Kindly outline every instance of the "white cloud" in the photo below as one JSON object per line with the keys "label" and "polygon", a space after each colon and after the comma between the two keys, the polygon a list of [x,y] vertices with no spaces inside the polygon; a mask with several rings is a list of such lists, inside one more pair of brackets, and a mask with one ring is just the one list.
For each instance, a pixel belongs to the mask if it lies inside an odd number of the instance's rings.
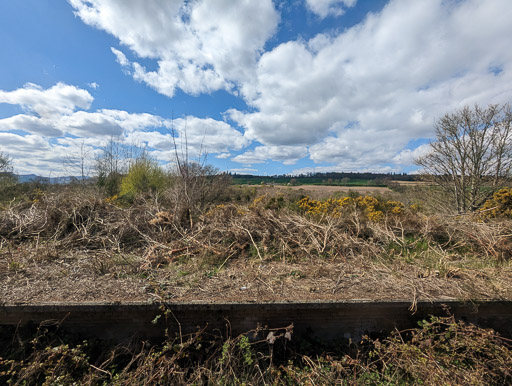
{"label": "white cloud", "polygon": [[[310,145],[310,157],[316,162],[336,163],[343,167],[354,167],[354,161],[362,167],[391,161],[411,139],[431,136],[434,119],[449,111],[466,104],[504,103],[512,100],[512,51],[508,48],[512,34],[512,9],[506,0],[484,2],[473,0],[456,2],[392,0],[379,14],[369,14],[363,22],[336,35],[319,35],[308,42],[300,40],[286,42],[261,56],[253,83],[245,87],[253,93],[246,93],[246,101],[253,107],[254,112],[230,111],[230,117],[245,128],[247,138],[269,146],[287,146]],[[497,74],[489,70],[496,66],[502,71]]]}
{"label": "white cloud", "polygon": [[24,135],[26,136],[10,133],[4,133],[0,132],[0,141],[1,151],[5,151],[10,153],[18,151],[23,151],[32,150],[38,148],[45,147],[47,143],[42,136],[34,135]]}
{"label": "white cloud", "polygon": [[431,149],[429,144],[424,144],[419,146],[414,149],[405,149],[401,151],[392,159],[396,164],[409,165],[413,164],[415,160],[427,154]]}
{"label": "white cloud", "polygon": [[[239,150],[248,145],[249,141],[238,131],[225,122],[207,118],[189,117],[172,120],[166,120],[161,124],[166,127],[167,132],[151,131],[135,131],[127,135],[127,142],[144,143],[150,147],[159,151],[164,160],[173,160],[175,157],[175,144],[180,156],[188,151],[190,157],[195,159],[200,156],[204,156],[208,154],[227,153],[231,150]],[[224,157],[218,156],[218,158],[226,158]],[[173,132],[175,138],[173,141]]]}
{"label": "white cloud", "polygon": [[128,113],[127,111],[106,109],[101,109],[97,112],[105,117],[112,120],[124,130],[129,131],[143,130],[149,128],[154,128],[163,127],[168,123],[161,117],[146,113]]}
{"label": "white cloud", "polygon": [[139,114],[129,113],[125,111],[103,109],[96,112],[77,111],[70,114],[54,115],[48,118],[40,118],[36,116],[21,114],[6,118],[0,120],[0,131],[7,131],[20,130],[28,133],[37,134],[49,137],[58,137],[68,134],[79,136],[101,136],[108,137],[121,135],[125,132],[145,129],[151,127],[164,127],[166,123],[162,118],[148,114]]}
{"label": "white cloud", "polygon": [[239,155],[235,156],[232,160],[239,163],[247,164],[262,163],[268,160],[280,161],[287,165],[294,165],[299,159],[304,158],[307,154],[307,148],[300,146],[258,146],[253,150],[251,150]]}
{"label": "white cloud", "polygon": [[50,170],[57,170],[61,169],[63,159],[59,159],[58,153],[52,149],[49,143],[43,136],[37,135],[21,135],[10,133],[0,132],[0,152],[7,152],[12,159],[15,172],[19,174],[29,174],[36,173],[42,176],[48,176]]}
{"label": "white cloud", "polygon": [[55,122],[56,126],[60,128],[67,133],[79,136],[104,136],[108,137],[113,136],[120,136],[123,132],[123,128],[112,118],[104,114],[96,112],[93,113],[89,112],[80,111],[69,115],[65,115]]}
{"label": "white cloud", "polygon": [[63,132],[59,129],[49,120],[30,115],[21,114],[1,119],[0,120],[0,131],[8,131],[21,130],[28,133],[55,137],[63,135]]}
{"label": "white cloud", "polygon": [[[510,45],[512,10],[508,0],[416,1],[392,0],[378,13],[371,13],[359,24],[344,30],[318,35],[308,41],[300,40],[285,42],[264,53],[265,44],[276,31],[280,17],[270,0],[233,2],[228,0],[165,1],[69,0],[79,17],[86,23],[112,34],[137,57],[155,60],[155,70],[147,69],[135,59],[131,62],[121,50],[111,48],[117,60],[137,80],[145,83],[171,98],[178,87],[190,95],[226,89],[243,98],[250,107],[249,111],[230,110],[227,115],[245,129],[244,136],[235,136],[235,148],[241,149],[253,140],[263,145],[233,158],[236,162],[264,162],[271,159],[291,164],[307,154],[306,150],[288,151],[309,147],[309,155],[314,162],[333,164],[337,167],[363,170],[370,166],[383,171],[391,161],[402,165],[412,155],[403,148],[412,140],[431,136],[434,119],[465,104],[504,103],[512,100],[512,52]],[[355,0],[305,0],[307,8],[321,18],[338,15],[355,4]],[[215,142],[212,148],[227,153],[229,147]]]}
{"label": "white cloud", "polygon": [[230,172],[240,174],[250,174],[254,172],[256,172],[259,170],[252,168],[234,168],[229,170]]}
{"label": "white cloud", "polygon": [[[131,113],[121,110],[102,109],[95,111],[74,111],[79,107],[88,107],[94,99],[85,91],[59,82],[57,85],[46,90],[36,85],[31,85],[9,92],[0,90],[0,96],[9,103],[22,105],[28,112],[42,113],[38,115],[20,114],[0,119],[0,151],[8,151],[15,161],[17,170],[31,173],[52,170],[59,170],[53,175],[66,173],[62,169],[63,160],[74,156],[85,146],[91,155],[111,136],[130,144],[147,145],[156,157],[170,161],[175,159],[174,143],[179,147],[178,151],[188,151],[191,158],[219,153],[228,154],[230,150],[240,150],[251,142],[242,134],[227,123],[209,118],[200,118],[192,116],[171,120],[147,113]],[[52,112],[46,104],[45,97],[56,102]],[[81,100],[77,96],[90,96]],[[177,140],[173,141],[173,132]]]}
{"label": "white cloud", "polygon": [[121,66],[125,67],[130,65],[130,63],[125,54],[121,51],[113,47],[111,47],[111,49],[112,53],[116,56],[116,60]]}
{"label": "white cloud", "polygon": [[130,63],[125,54],[117,49],[111,48],[118,62],[124,67],[132,66],[135,79],[146,83],[162,94],[172,97],[177,87],[190,94],[204,93],[222,89],[230,90],[234,87],[234,83],[241,82],[251,76],[266,40],[273,35],[279,21],[279,16],[273,5],[271,0],[242,0],[234,2],[230,0],[169,1],[165,0],[132,1],[116,0],[69,0],[77,15],[87,24],[106,31],[119,39],[122,44],[130,48],[137,56],[156,60],[159,68],[155,71],[149,71],[137,62]]}
{"label": "white cloud", "polygon": [[87,84],[88,86],[89,87],[93,89],[95,89],[99,88],[99,84],[95,82],[92,82]]}
{"label": "white cloud", "polygon": [[314,13],[320,17],[324,18],[330,15],[335,16],[341,16],[345,12],[344,7],[353,7],[358,0],[305,0],[307,8]]}
{"label": "white cloud", "polygon": [[48,118],[55,115],[68,114],[79,108],[84,109],[88,109],[94,99],[88,91],[69,85],[59,82],[51,88],[44,90],[36,84],[28,83],[22,88],[12,91],[8,91],[0,90],[0,103],[5,103],[19,105],[28,111],[36,114],[43,118]]}

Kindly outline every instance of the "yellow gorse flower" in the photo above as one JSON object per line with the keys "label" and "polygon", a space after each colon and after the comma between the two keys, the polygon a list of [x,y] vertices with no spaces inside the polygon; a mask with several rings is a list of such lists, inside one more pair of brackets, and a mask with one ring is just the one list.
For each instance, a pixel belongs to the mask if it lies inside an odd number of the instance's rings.
{"label": "yellow gorse flower", "polygon": [[503,188],[498,191],[494,193],[492,198],[486,201],[480,210],[481,216],[485,218],[508,217],[512,217],[512,188]]}
{"label": "yellow gorse flower", "polygon": [[404,211],[404,204],[400,202],[391,200],[383,200],[373,196],[367,195],[354,198],[352,197],[332,198],[322,201],[318,200],[314,200],[307,196],[302,199],[297,203],[299,208],[309,215],[327,215],[333,217],[340,217],[346,212],[348,207],[362,210],[370,221],[378,222],[382,220],[386,214],[401,215]]}
{"label": "yellow gorse flower", "polygon": [[116,193],[116,195],[109,197],[105,198],[105,202],[111,204],[116,202],[119,198],[119,197]]}

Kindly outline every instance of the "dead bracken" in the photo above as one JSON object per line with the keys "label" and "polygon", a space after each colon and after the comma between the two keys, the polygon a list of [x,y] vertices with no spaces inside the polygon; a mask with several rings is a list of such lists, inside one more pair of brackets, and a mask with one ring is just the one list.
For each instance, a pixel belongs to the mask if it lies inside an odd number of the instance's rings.
{"label": "dead bracken", "polygon": [[118,199],[106,199],[92,189],[66,187],[56,191],[37,191],[25,199],[5,203],[0,213],[0,281],[3,303],[33,303],[53,301],[111,301],[134,300],[275,301],[294,300],[379,299],[404,298],[410,300],[441,298],[467,299],[482,298],[511,299],[512,292],[510,260],[512,225],[506,218],[484,219],[480,216],[446,216],[422,212],[417,204],[405,204],[396,197],[367,196],[341,197],[319,200],[301,196],[299,192],[272,188],[260,189],[244,200],[234,199],[240,193],[235,186],[220,202],[212,203],[183,222],[183,210],[170,206],[164,194],[157,199],[141,196],[129,205]]}

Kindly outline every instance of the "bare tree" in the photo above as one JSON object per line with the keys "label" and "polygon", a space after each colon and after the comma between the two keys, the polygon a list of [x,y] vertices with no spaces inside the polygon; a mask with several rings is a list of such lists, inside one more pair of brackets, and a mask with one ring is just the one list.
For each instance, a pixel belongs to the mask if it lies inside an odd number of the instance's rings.
{"label": "bare tree", "polygon": [[423,168],[423,178],[439,187],[448,197],[450,206],[456,209],[460,213],[476,210],[497,190],[511,182],[512,160],[512,114],[511,105],[490,105],[486,108],[482,108],[477,105],[473,108],[465,107],[452,113],[448,113],[435,123],[436,140],[430,142],[430,152],[416,160],[416,164]]}
{"label": "bare tree", "polygon": [[175,166],[171,173],[173,180],[172,187],[168,193],[171,199],[174,203],[174,211],[177,215],[177,219],[180,224],[193,227],[194,221],[194,217],[201,213],[207,206],[219,198],[226,190],[230,184],[230,176],[224,173],[220,173],[218,169],[207,163],[207,153],[202,142],[196,160],[191,160],[189,154],[189,147],[186,126],[180,136],[180,143],[178,144],[176,140],[178,134],[175,129],[171,126],[170,133],[173,139],[175,158]]}
{"label": "bare tree", "polygon": [[95,171],[97,176],[97,184],[104,190],[107,195],[112,196],[120,194],[122,181],[131,168],[138,165],[140,170],[141,165],[151,166],[158,163],[151,156],[146,146],[136,143],[124,143],[112,137],[102,148],[96,159]]}
{"label": "bare tree", "polygon": [[0,152],[0,186],[10,185],[16,181],[13,171],[12,163],[12,159],[7,154]]}
{"label": "bare tree", "polygon": [[90,175],[91,171],[91,149],[86,146],[83,141],[80,145],[79,153],[75,154],[69,154],[63,159],[64,168],[75,177],[78,177],[81,185],[84,185]]}
{"label": "bare tree", "polygon": [[127,170],[127,161],[126,152],[121,142],[112,137],[101,149],[101,153],[96,158],[96,170],[98,187],[99,186],[104,189],[107,195],[112,196],[119,193],[122,176]]}

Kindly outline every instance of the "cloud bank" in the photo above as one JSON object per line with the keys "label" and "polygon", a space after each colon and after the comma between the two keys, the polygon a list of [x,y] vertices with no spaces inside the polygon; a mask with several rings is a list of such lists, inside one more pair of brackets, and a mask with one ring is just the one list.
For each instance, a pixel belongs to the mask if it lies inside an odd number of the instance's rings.
{"label": "cloud bank", "polygon": [[62,83],[46,89],[34,84],[27,84],[22,88],[11,91],[0,90],[0,102],[21,106],[26,113],[0,119],[0,151],[8,152],[13,159],[17,173],[38,173],[45,176],[50,170],[53,176],[70,174],[64,167],[65,160],[85,152],[90,155],[89,164],[93,163],[95,154],[99,153],[99,148],[111,138],[130,144],[148,146],[151,154],[161,160],[168,161],[174,160],[174,145],[180,146],[186,141],[191,159],[201,154],[228,152],[233,149],[238,151],[248,144],[248,140],[238,131],[225,122],[207,118],[199,118],[192,116],[172,120],[146,113],[131,113],[122,110],[104,109],[88,111],[94,99],[86,90]]}
{"label": "cloud bank", "polygon": [[[512,10],[507,0],[425,1],[391,0],[380,13],[368,14],[362,22],[346,30],[319,34],[306,41],[300,38],[284,42],[264,52],[265,44],[277,30],[281,17],[271,1],[210,1],[174,2],[154,0],[142,3],[117,0],[70,0],[78,16],[86,23],[111,33],[136,58],[130,61],[119,49],[112,48],[120,65],[129,68],[134,79],[144,82],[162,94],[172,97],[177,88],[192,95],[223,89],[241,97],[253,109],[249,111],[228,110],[229,117],[244,129],[244,138],[261,145],[235,157],[233,161],[251,164],[272,160],[290,164],[307,155],[315,162],[355,168],[405,162],[403,150],[414,139],[431,136],[434,119],[448,111],[466,104],[506,102],[512,100],[512,52],[509,48]],[[305,0],[304,6],[320,18],[339,16],[356,4],[356,0]],[[154,71],[147,70],[137,62],[137,57],[155,59],[158,68]]]}
{"label": "cloud bank", "polygon": [[[368,13],[359,23],[344,29],[343,18],[359,5],[355,0],[305,0],[293,4],[313,16],[311,22],[323,26],[326,19],[339,21],[339,29],[327,28],[307,39],[301,35],[277,41],[286,21],[282,20],[282,3],[265,0],[194,0],[190,1],[146,0],[68,0],[79,20],[116,38],[119,44],[111,49],[112,57],[126,74],[169,98],[175,98],[178,91],[191,95],[209,94],[222,90],[244,101],[248,109],[232,108],[224,112],[225,121],[187,116],[173,122],[159,116],[106,109],[90,110],[94,98],[88,91],[62,82],[46,89],[30,83],[14,91],[0,91],[0,102],[20,106],[24,113],[0,119],[0,133],[6,141],[26,141],[28,148],[54,149],[54,138],[106,138],[120,135],[129,140],[145,140],[163,159],[170,159],[168,130],[172,127],[180,133],[187,127],[189,143],[197,153],[204,145],[208,152],[243,165],[246,171],[274,160],[288,166],[307,159],[309,171],[350,170],[400,171],[410,166],[415,156],[423,151],[421,142],[432,136],[434,119],[464,105],[512,102],[512,51],[510,47],[512,11],[509,0],[391,0],[378,12]],[[23,168],[28,170],[28,160]]]}

